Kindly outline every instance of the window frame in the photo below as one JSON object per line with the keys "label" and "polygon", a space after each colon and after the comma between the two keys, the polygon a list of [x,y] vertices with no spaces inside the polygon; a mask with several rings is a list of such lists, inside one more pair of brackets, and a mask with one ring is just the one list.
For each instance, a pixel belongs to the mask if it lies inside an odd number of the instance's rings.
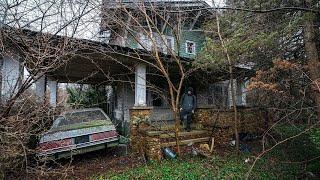
{"label": "window frame", "polygon": [[[194,41],[186,40],[185,45],[185,51],[188,55],[189,54],[195,55],[196,53],[196,43]],[[193,43],[193,49],[192,47],[193,51],[191,54],[188,50],[188,43]]]}
{"label": "window frame", "polygon": [[175,38],[173,36],[163,35],[162,34],[163,41],[164,39],[163,44],[163,52],[167,54],[171,51],[169,50],[170,48],[168,42],[167,44],[168,40],[170,40],[170,44],[172,53],[176,52],[175,51]]}

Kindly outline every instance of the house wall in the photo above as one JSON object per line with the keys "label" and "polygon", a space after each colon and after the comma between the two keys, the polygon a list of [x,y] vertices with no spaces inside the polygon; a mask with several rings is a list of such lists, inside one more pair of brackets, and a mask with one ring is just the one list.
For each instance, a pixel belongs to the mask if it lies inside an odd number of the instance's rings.
{"label": "house wall", "polygon": [[133,87],[132,89],[128,84],[120,83],[122,84],[118,84],[115,91],[116,95],[116,105],[114,111],[114,115],[116,120],[118,121],[122,121],[129,122],[129,109],[133,107],[134,105],[134,98],[135,96]]}
{"label": "house wall", "polygon": [[[114,111],[114,115],[117,122],[123,123],[128,123],[130,120],[130,116],[129,111],[134,105],[134,87],[132,87],[128,84],[122,84],[117,85],[116,92],[116,103]],[[222,81],[217,83],[213,85],[223,86],[226,92],[221,96],[228,96],[224,98],[226,102],[222,105],[214,102],[214,98],[212,103],[209,102],[209,97],[211,92],[209,87],[201,89],[196,89],[197,95],[196,93],[197,99],[197,108],[209,107],[217,109],[229,109],[232,105],[231,91],[229,81]],[[173,113],[170,108],[169,105],[164,103],[162,106],[156,107],[158,106],[153,106],[151,113],[150,119],[152,123],[156,124],[165,122],[170,123],[174,121],[174,117]],[[244,83],[240,81],[241,82],[235,83],[237,90],[237,105],[240,106],[246,105],[244,100],[245,96],[244,96],[243,92],[245,92],[245,88]],[[147,91],[147,101],[148,106],[152,106],[152,97],[150,91]]]}
{"label": "house wall", "polygon": [[[204,33],[200,31],[196,31],[182,30],[182,32],[178,43],[177,44],[177,39],[174,39],[174,49],[175,53],[179,54],[180,57],[189,58],[195,58],[196,54],[200,52],[203,46],[205,39]],[[140,43],[144,45],[148,50],[151,50],[153,43],[150,38],[148,40],[148,36],[141,33],[134,33],[135,37],[128,35],[125,46],[134,49],[142,49]],[[167,52],[166,47],[163,40],[166,40],[162,38],[161,38],[159,34],[155,33],[153,35],[153,41],[157,43],[157,47],[161,50],[160,51],[165,53]],[[186,43],[187,41],[191,41],[195,43],[195,54],[188,54],[186,51]],[[172,37],[171,31],[169,30],[165,30],[163,36],[167,36]],[[139,31],[142,32],[144,31]],[[179,43],[179,47],[178,46]]]}
{"label": "house wall", "polygon": [[[203,46],[204,40],[205,42],[205,37],[203,32],[199,31],[192,31],[184,30],[181,35],[180,44],[179,54],[181,57],[190,58],[194,58],[198,52],[199,53],[200,52]],[[196,54],[189,54],[186,51],[186,41],[191,41],[195,43],[195,50]]]}
{"label": "house wall", "polygon": [[4,55],[1,61],[1,99],[2,101],[6,101],[13,94],[18,90],[22,82],[23,76],[23,68],[21,64],[20,59],[17,55]]}

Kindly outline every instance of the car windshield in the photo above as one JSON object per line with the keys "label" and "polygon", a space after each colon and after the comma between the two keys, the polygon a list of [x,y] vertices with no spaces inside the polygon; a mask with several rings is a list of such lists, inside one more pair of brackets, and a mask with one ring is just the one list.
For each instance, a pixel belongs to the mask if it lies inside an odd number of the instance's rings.
{"label": "car windshield", "polygon": [[74,124],[89,123],[93,121],[104,120],[109,120],[109,118],[100,110],[83,110],[85,111],[81,111],[69,112],[67,113],[62,116],[58,117],[54,122],[52,127],[53,129],[56,128],[63,126],[73,125]]}

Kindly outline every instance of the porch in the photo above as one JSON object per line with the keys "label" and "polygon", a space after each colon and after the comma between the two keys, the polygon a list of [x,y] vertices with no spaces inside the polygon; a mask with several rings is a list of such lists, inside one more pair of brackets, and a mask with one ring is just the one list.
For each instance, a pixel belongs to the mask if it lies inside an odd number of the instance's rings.
{"label": "porch", "polygon": [[[168,97],[166,89],[166,82],[155,76],[154,70],[150,65],[154,57],[148,52],[112,45],[85,40],[81,40],[69,39],[71,45],[75,40],[74,46],[68,50],[73,53],[60,58],[66,62],[46,72],[40,77],[36,76],[35,93],[39,102],[44,102],[46,93],[49,89],[49,102],[52,107],[57,107],[57,89],[59,83],[71,83],[86,84],[108,86],[112,87],[114,94],[112,115],[115,122],[123,127],[127,127],[128,130],[126,135],[130,135],[133,149],[140,150],[136,148],[142,138],[150,138],[145,142],[151,142],[156,139],[160,142],[160,146],[174,146],[172,139],[172,130],[174,122],[173,115],[165,98]],[[232,91],[237,91],[237,105],[242,106],[246,106],[246,92],[244,76],[236,76],[243,78],[238,78],[235,85],[236,89],[231,89],[231,85],[226,76],[222,78],[221,73],[215,73],[215,76],[206,72],[198,72],[198,75],[204,79],[194,76],[190,76],[185,85],[194,87],[198,100],[198,109],[195,115],[193,126],[194,131],[190,132],[181,132],[182,143],[187,144],[190,142],[208,142],[212,136],[213,129],[216,129],[215,125],[205,124],[206,121],[213,117],[212,112],[224,113],[229,120],[225,122],[221,121],[221,126],[216,127],[227,134],[224,142],[228,142],[232,135],[232,123],[226,126],[227,122],[232,122],[232,113],[227,110],[215,110],[218,109],[226,109],[231,108],[232,100],[230,95]],[[3,59],[5,65],[2,67],[3,77],[9,77],[11,71],[14,71],[17,77],[7,79],[8,84],[13,87],[21,81],[23,75],[19,74],[23,60],[23,55],[19,56],[9,56]],[[164,89],[163,93],[164,97],[160,98],[158,94],[150,90],[150,83]],[[170,68],[170,72],[177,72],[167,55],[161,54],[162,58],[168,61],[165,68]],[[11,97],[6,93],[15,92],[3,86],[2,91],[5,95],[2,100],[5,101],[7,97]],[[26,68],[33,69],[32,63],[25,62],[23,63],[31,66]],[[57,37],[56,41],[63,41],[63,37]],[[202,112],[208,112],[205,118]],[[139,127],[143,123],[146,127]],[[241,68],[237,72],[242,73]],[[47,59],[49,64],[51,59]],[[147,127],[147,132],[143,129]]]}
{"label": "porch", "polygon": [[[194,115],[192,125],[191,124],[192,129],[190,132],[184,131],[184,125],[180,127],[180,132],[178,133],[179,145],[185,146],[186,145],[197,145],[201,144],[213,148],[216,146],[224,146],[229,145],[230,141],[234,140],[234,132],[235,128],[234,117],[234,112],[231,110],[223,110],[208,108],[198,108]],[[155,123],[151,121],[151,123],[144,121],[147,119],[141,119],[141,114],[136,112],[132,114],[132,120],[130,125],[131,145],[133,151],[144,155],[148,158],[154,160],[161,160],[163,157],[162,148],[169,147],[175,148],[176,144],[175,125],[172,123]],[[240,109],[238,115],[239,120],[238,127],[238,133],[243,134],[248,134],[256,136],[260,136],[268,126],[269,116],[263,111],[258,109],[248,108]]]}

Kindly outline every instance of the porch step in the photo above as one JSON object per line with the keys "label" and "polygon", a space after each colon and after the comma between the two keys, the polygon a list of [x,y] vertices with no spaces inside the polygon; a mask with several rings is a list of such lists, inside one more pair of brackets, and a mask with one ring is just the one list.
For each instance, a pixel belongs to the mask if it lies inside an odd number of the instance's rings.
{"label": "porch step", "polygon": [[[210,137],[202,137],[204,138],[200,138],[192,139],[182,140],[180,141],[180,145],[186,145],[190,143],[198,143],[205,142],[207,143],[210,139]],[[167,147],[174,146],[176,145],[176,141],[170,141],[172,142],[161,143],[161,147]]]}
{"label": "porch step", "polygon": [[[166,131],[175,130],[175,124],[167,124],[169,125],[165,125],[157,127],[159,130]],[[194,129],[201,129],[201,126],[203,125],[199,124],[191,124],[191,128]],[[182,129],[184,129],[187,127],[184,125],[179,127]]]}
{"label": "porch step", "polygon": [[[159,136],[161,138],[170,138],[175,137],[175,132],[159,131],[148,131],[147,130],[146,135],[151,136]],[[178,136],[180,137],[189,136],[193,136],[207,134],[210,132],[206,130],[193,130],[189,132],[185,131],[183,131],[179,132]]]}

